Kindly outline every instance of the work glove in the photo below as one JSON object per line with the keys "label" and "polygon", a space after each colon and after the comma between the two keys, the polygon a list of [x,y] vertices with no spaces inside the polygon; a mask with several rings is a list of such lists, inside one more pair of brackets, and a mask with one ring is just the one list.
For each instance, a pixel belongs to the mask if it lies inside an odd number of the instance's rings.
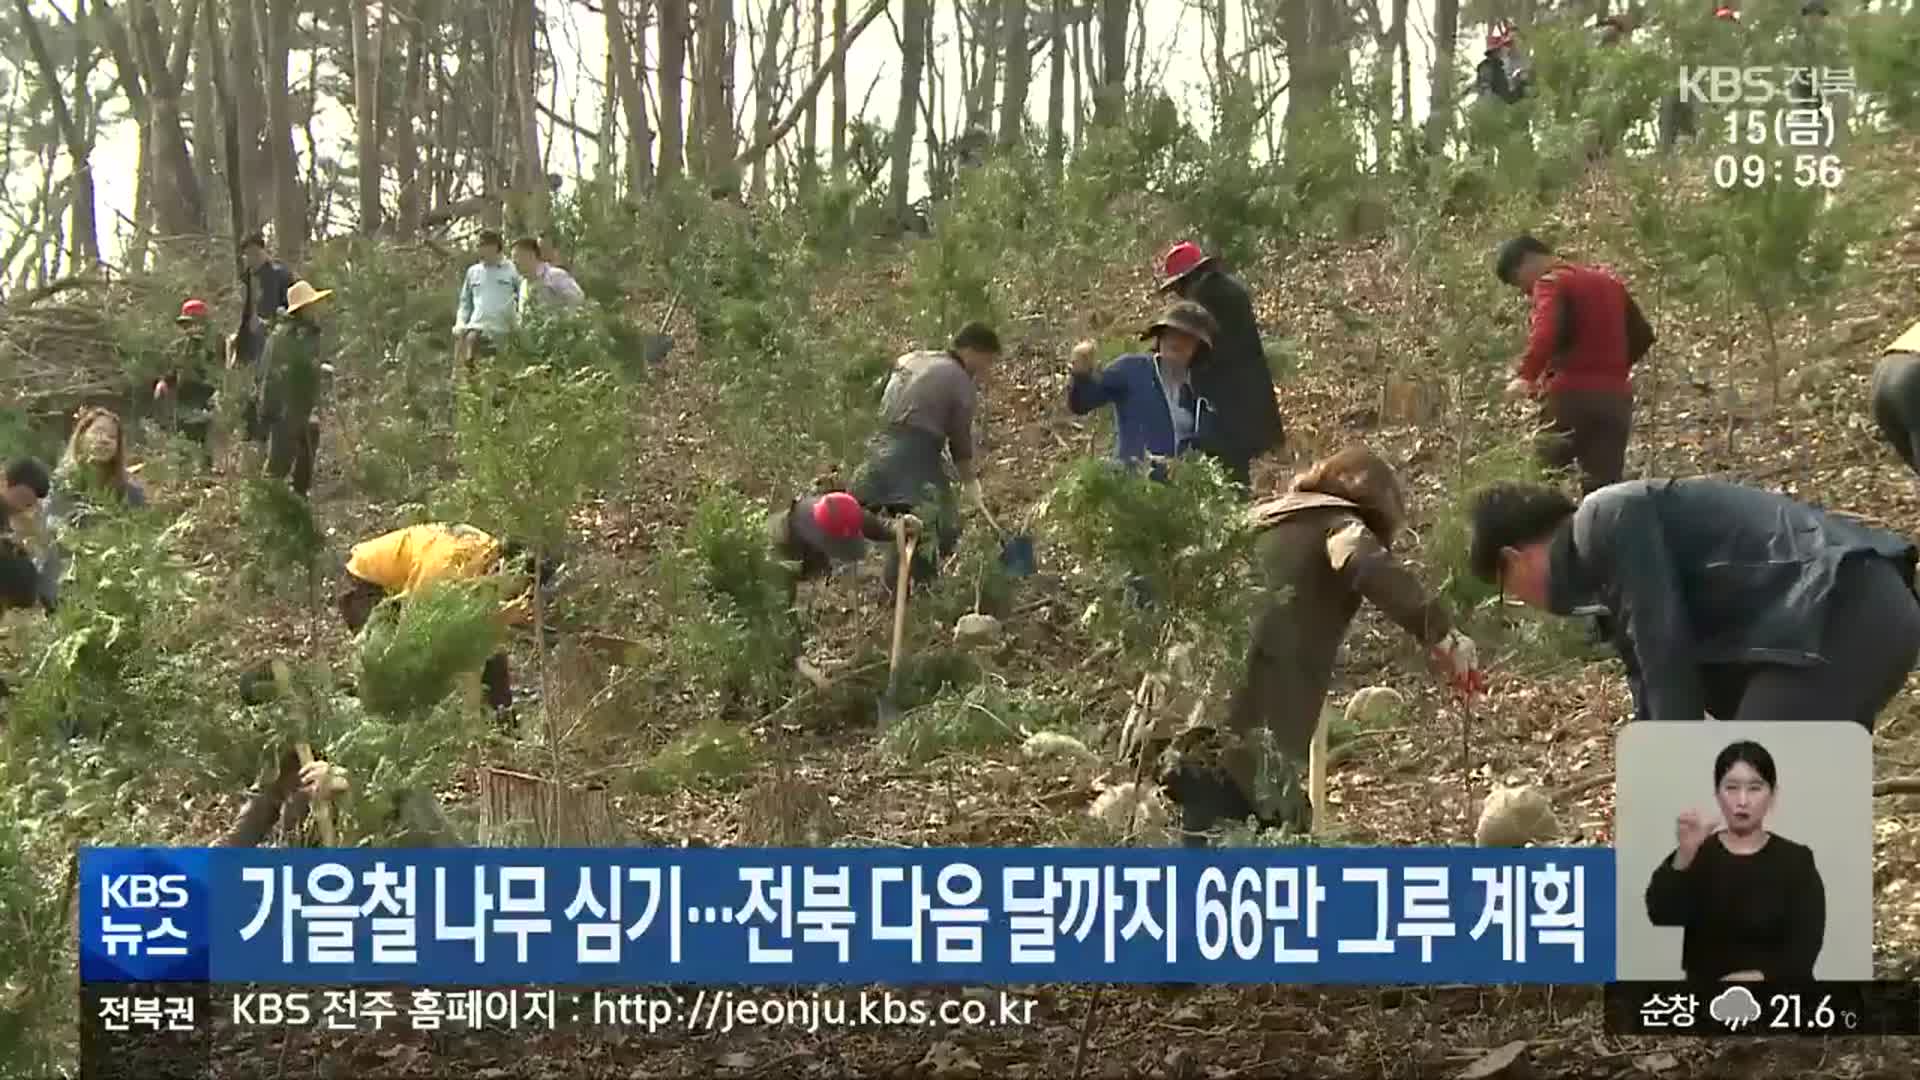
{"label": "work glove", "polygon": [[1486,689],[1485,675],[1480,670],[1475,642],[1456,629],[1450,631],[1431,651],[1435,661],[1441,668],[1454,688],[1469,697]]}
{"label": "work glove", "polygon": [[920,518],[912,514],[905,514],[896,519],[894,523],[894,528],[896,540],[903,544],[909,540],[917,540],[923,535],[924,525]]}
{"label": "work glove", "polygon": [[350,790],[351,784],[346,768],[331,765],[328,761],[317,759],[302,767],[299,776],[299,789],[313,801],[324,802]]}

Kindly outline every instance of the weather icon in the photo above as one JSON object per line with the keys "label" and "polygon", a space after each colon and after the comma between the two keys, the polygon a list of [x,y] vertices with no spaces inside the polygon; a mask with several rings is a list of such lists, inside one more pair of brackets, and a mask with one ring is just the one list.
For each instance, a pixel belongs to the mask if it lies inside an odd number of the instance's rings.
{"label": "weather icon", "polygon": [[1709,1015],[1715,1020],[1725,1024],[1730,1031],[1737,1032],[1744,1026],[1758,1020],[1762,1014],[1761,1006],[1750,991],[1742,986],[1735,986],[1724,991],[1713,999],[1709,1007]]}

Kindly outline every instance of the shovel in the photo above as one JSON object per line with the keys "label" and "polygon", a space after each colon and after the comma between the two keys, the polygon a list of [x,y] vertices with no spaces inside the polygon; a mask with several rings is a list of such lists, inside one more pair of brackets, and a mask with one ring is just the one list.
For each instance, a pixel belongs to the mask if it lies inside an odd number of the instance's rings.
{"label": "shovel", "polygon": [[909,536],[905,541],[897,575],[893,629],[887,685],[878,707],[878,720],[883,727],[890,726],[899,719],[899,710],[896,699],[899,665],[903,644],[907,601],[910,584],[911,565],[917,540]]}
{"label": "shovel", "polygon": [[673,336],[664,332],[676,310],[681,296],[677,292],[671,299],[668,310],[663,318],[658,332],[643,335],[641,341],[641,350],[643,362],[648,365],[661,364],[667,357],[675,344]]}

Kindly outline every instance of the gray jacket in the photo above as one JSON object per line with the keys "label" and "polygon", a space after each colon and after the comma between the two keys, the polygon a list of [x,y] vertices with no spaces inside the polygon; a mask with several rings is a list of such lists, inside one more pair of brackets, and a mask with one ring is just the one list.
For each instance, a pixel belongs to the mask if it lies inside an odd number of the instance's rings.
{"label": "gray jacket", "polygon": [[1706,711],[1702,664],[1815,666],[1829,661],[1821,652],[1826,607],[1841,561],[1857,554],[1893,559],[1911,588],[1919,550],[1905,537],[1765,491],[1710,479],[1628,481],[1589,494],[1552,542],[1548,605],[1558,614],[1573,614],[1584,605],[1599,604],[1609,613],[1613,640],[1627,666],[1639,720],[1699,720]]}

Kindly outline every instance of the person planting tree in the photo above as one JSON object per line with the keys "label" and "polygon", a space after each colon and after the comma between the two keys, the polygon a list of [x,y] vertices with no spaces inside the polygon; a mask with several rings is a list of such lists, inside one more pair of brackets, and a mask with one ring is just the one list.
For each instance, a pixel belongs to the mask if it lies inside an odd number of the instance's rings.
{"label": "person planting tree", "polygon": [[[1305,827],[1310,811],[1299,784],[1344,637],[1363,601],[1371,601],[1424,646],[1457,689],[1471,695],[1484,687],[1474,642],[1454,626],[1445,609],[1390,551],[1405,521],[1404,496],[1392,468],[1365,445],[1355,444],[1313,464],[1294,478],[1287,492],[1249,508],[1260,534],[1255,547],[1256,577],[1261,594],[1242,684],[1232,692],[1222,724],[1202,716],[1180,733],[1155,730],[1129,732],[1124,742],[1131,752],[1145,754],[1171,798],[1181,807],[1189,846],[1205,844],[1204,834],[1221,823],[1256,817],[1269,826]],[[1158,726],[1167,720],[1153,716],[1145,722]]]}
{"label": "person planting tree", "polygon": [[[911,513],[932,521],[935,543],[917,548],[911,572],[914,581],[923,585],[938,576],[940,562],[955,549],[961,531],[944,458],[949,454],[968,501],[991,523],[976,471],[973,431],[979,387],[989,376],[1002,350],[998,334],[984,323],[974,322],[962,327],[946,350],[923,350],[896,357],[881,401],[882,429],[851,491],[862,506],[889,518]],[[890,594],[897,585],[899,550],[889,551],[884,581]]]}
{"label": "person planting tree", "polygon": [[[515,598],[503,604],[500,618],[511,625],[523,625],[532,617],[531,590],[525,586],[532,555],[519,543],[502,540],[469,525],[432,523],[405,527],[362,542],[351,548],[345,569],[345,583],[335,602],[346,628],[358,635],[381,603],[391,598],[404,603],[408,597],[433,583],[498,575],[507,578]],[[504,650],[493,654],[481,672],[487,701],[504,724],[514,700],[508,658]],[[554,567],[544,564],[539,567],[538,587],[551,585]]]}
{"label": "person planting tree", "polygon": [[[787,581],[787,601],[790,609],[797,605],[799,582],[825,577],[838,567],[853,564],[866,557],[871,543],[889,543],[898,548],[921,534],[921,519],[909,513],[890,519],[865,508],[849,493],[839,491],[793,499],[786,508],[772,512],[767,519],[768,537],[776,557],[792,569]],[[793,661],[798,670],[817,683],[821,681],[804,664],[798,635],[792,643]]]}
{"label": "person planting tree", "polygon": [[1626,667],[1637,720],[1696,721],[1707,715],[1726,721],[1850,720],[1872,730],[1877,715],[1904,685],[1920,653],[1920,600],[1913,591],[1918,548],[1905,537],[1759,489],[1705,478],[1636,480],[1608,486],[1575,503],[1560,491],[1537,485],[1498,485],[1475,495],[1470,504],[1471,566],[1475,575],[1534,608],[1574,616],[1595,605],[1609,613],[1608,631]]}
{"label": "person planting tree", "polygon": [[1624,284],[1608,271],[1563,260],[1532,235],[1521,234],[1501,246],[1494,261],[1497,278],[1529,298],[1531,310],[1527,345],[1506,388],[1509,395],[1539,399],[1543,434],[1537,448],[1541,460],[1551,468],[1577,465],[1583,492],[1589,492],[1622,479],[1633,411],[1631,371],[1656,340],[1652,329]]}

